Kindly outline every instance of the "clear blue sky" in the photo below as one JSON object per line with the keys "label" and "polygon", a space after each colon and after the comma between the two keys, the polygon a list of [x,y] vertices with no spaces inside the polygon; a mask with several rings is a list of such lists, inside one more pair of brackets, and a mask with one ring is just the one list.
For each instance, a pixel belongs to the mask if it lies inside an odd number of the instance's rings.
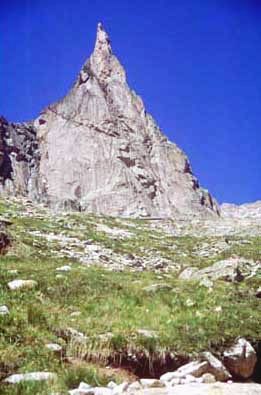
{"label": "clear blue sky", "polygon": [[190,159],[193,169],[203,186],[209,189],[219,202],[233,202],[240,203],[261,199],[261,2],[257,0],[48,0],[0,0],[0,54],[1,58],[0,79],[1,94],[0,99],[0,113],[12,122],[34,119],[42,108],[66,94],[82,65],[93,49],[97,22],[101,21],[110,35],[114,51],[127,70],[129,84],[143,99],[149,112],[153,115],[166,135],[186,152]]}

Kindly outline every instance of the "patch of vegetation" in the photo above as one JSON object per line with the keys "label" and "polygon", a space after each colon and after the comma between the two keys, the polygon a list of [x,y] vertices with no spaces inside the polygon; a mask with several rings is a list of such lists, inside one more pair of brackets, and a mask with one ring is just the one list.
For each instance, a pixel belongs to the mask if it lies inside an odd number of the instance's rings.
{"label": "patch of vegetation", "polygon": [[[42,209],[27,217],[22,204],[0,201],[0,215],[12,222],[9,230],[14,242],[8,253],[0,258],[0,305],[6,305],[10,311],[10,315],[0,316],[0,370],[2,379],[12,373],[44,370],[57,373],[58,381],[50,384],[28,383],[10,387],[2,384],[0,390],[2,394],[45,394],[58,391],[62,394],[82,381],[97,385],[104,384],[112,378],[100,371],[108,362],[119,361],[129,355],[146,356],[150,362],[162,360],[171,353],[178,357],[195,355],[206,349],[215,351],[229,344],[239,335],[255,341],[261,340],[260,322],[261,310],[260,300],[256,298],[255,292],[260,284],[260,278],[254,277],[239,283],[216,282],[212,290],[196,283],[178,280],[176,272],[164,273],[124,271],[109,271],[94,265],[89,267],[81,265],[76,260],[56,254],[61,250],[60,244],[37,236],[33,232],[60,234],[84,240],[91,240],[120,253],[144,254],[144,249],[150,249],[171,260],[177,261],[183,266],[205,267],[215,261],[235,254],[253,259],[259,258],[261,238],[250,238],[247,244],[231,243],[231,247],[213,257],[200,258],[194,254],[195,248],[208,240],[194,237],[171,237],[160,231],[152,231],[143,221],[124,221],[124,225],[115,219],[81,214],[54,216]],[[113,239],[107,234],[97,231],[95,223],[104,223],[111,227],[120,227],[134,233],[130,239]],[[11,291],[6,284],[16,278],[37,280],[38,285],[35,289]],[[83,333],[85,337],[81,340],[63,335],[69,327]],[[49,343],[59,343],[64,352],[59,356],[45,346]],[[169,285],[150,293],[145,289],[152,284]],[[62,265],[71,265],[71,271],[59,273],[55,270]],[[209,243],[216,242],[219,238],[210,238]],[[146,336],[140,330],[149,331]],[[113,379],[120,381],[115,373]]]}

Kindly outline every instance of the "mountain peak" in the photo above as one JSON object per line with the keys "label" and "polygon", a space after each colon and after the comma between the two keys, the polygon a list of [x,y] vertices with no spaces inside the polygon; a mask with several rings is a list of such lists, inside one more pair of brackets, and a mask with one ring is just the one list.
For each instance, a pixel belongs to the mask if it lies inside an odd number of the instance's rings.
{"label": "mountain peak", "polygon": [[105,30],[101,22],[99,22],[97,26],[97,30],[95,46],[94,52],[103,52],[112,53],[111,44],[111,42],[109,36]]}
{"label": "mountain peak", "polygon": [[128,86],[124,69],[112,51],[109,36],[99,22],[94,51],[83,67],[75,85],[66,96],[40,114],[33,124],[19,125],[6,124],[0,125],[0,160],[4,158],[6,175],[0,165],[0,194],[22,194],[35,200],[45,202],[53,208],[70,208],[107,215],[163,218],[176,217],[178,213],[189,215],[217,215],[219,211],[218,205],[209,193],[200,187],[199,182],[193,174],[186,155],[174,144],[170,143],[160,130],[153,118],[146,112],[141,98]]}

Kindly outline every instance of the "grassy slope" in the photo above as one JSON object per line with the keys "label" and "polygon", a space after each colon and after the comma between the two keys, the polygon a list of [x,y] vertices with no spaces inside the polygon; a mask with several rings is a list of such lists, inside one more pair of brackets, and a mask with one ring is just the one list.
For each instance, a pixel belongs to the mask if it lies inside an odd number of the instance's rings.
{"label": "grassy slope", "polygon": [[[37,391],[34,385],[17,386],[15,390],[0,385],[0,393],[6,394],[49,393],[58,389],[62,393],[83,379],[102,384],[110,379],[110,373],[105,376],[102,368],[90,366],[84,362],[76,367],[61,360],[45,347],[45,343],[58,342],[63,346],[67,357],[83,360],[91,357],[106,364],[106,358],[123,352],[134,353],[146,353],[151,361],[172,352],[178,355],[192,355],[207,349],[215,350],[229,343],[237,336],[244,336],[253,340],[261,340],[260,323],[260,301],[255,296],[255,291],[260,282],[260,278],[250,279],[238,284],[217,282],[212,291],[195,283],[177,280],[177,273],[133,272],[129,271],[117,272],[105,270],[98,266],[87,267],[67,258],[59,258],[52,253],[60,247],[54,243],[30,235],[27,230],[39,230],[43,232],[63,233],[83,240],[91,238],[95,242],[111,248],[118,253],[133,253],[143,255],[144,248],[159,252],[165,257],[178,262],[182,266],[187,265],[206,266],[215,261],[235,253],[250,258],[258,258],[261,238],[251,238],[250,244],[235,246],[215,257],[201,258],[193,255],[193,248],[203,240],[190,237],[175,238],[165,235],[159,231],[151,231],[140,221],[124,221],[124,228],[134,233],[132,238],[121,241],[112,239],[104,233],[97,231],[94,225],[98,221],[113,227],[119,226],[119,222],[111,218],[103,218],[81,214],[73,214],[60,217],[45,215],[41,218],[19,216],[24,209],[18,204],[0,202],[0,215],[10,218],[13,223],[9,229],[14,239],[11,251],[5,256],[0,258],[0,305],[7,304],[11,315],[0,317],[0,372],[2,377],[8,373],[47,370],[58,373],[59,381],[48,386],[36,384]],[[6,284],[14,278],[36,279],[39,285],[33,290],[9,291]],[[60,336],[67,327],[75,328],[87,335],[89,340],[77,347],[74,342],[67,342]],[[168,284],[171,288],[150,293],[143,288],[156,283]],[[56,267],[72,263],[72,270],[57,278]],[[138,328],[156,331],[156,337],[146,338],[137,333]],[[17,276],[9,272],[14,269],[19,271]],[[72,312],[81,312],[78,316],[71,316]],[[109,332],[113,335],[99,337]],[[171,248],[174,243],[177,249]]]}

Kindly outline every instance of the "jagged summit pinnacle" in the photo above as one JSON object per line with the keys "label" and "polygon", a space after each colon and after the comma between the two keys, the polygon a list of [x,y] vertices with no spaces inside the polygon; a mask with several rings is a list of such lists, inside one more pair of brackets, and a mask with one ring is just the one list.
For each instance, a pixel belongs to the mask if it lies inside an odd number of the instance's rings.
{"label": "jagged summit pinnacle", "polygon": [[[219,211],[218,205],[209,193],[200,187],[199,182],[193,174],[187,156],[174,144],[170,143],[161,131],[152,117],[146,111],[142,100],[127,84],[125,70],[112,51],[109,37],[102,26],[98,24],[96,41],[94,50],[80,72],[75,84],[65,97],[53,105],[47,107],[32,124],[17,125],[0,122],[0,194],[26,195],[34,200],[45,202],[53,208],[68,208],[108,215],[162,217],[172,217],[179,214],[194,215],[216,215]],[[8,169],[8,174],[3,173]]]}
{"label": "jagged summit pinnacle", "polygon": [[112,53],[111,43],[110,39],[101,22],[99,22],[97,26],[97,30],[95,46],[94,52],[99,51],[105,51],[111,53]]}

